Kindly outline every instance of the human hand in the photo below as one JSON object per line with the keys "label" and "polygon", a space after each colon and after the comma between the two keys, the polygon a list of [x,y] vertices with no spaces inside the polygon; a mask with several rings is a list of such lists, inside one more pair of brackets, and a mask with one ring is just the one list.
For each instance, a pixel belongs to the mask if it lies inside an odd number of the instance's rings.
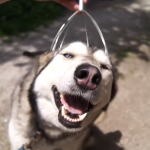
{"label": "human hand", "polygon": [[[59,3],[65,7],[71,10],[75,11],[79,10],[79,6],[75,0],[36,0],[39,1],[53,1]],[[84,3],[87,3],[87,0],[84,0]]]}

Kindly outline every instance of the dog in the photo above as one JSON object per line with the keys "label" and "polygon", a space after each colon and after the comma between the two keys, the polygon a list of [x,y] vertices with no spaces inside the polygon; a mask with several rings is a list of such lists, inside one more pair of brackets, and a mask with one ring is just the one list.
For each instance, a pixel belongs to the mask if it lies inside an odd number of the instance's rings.
{"label": "dog", "polygon": [[[84,149],[84,142],[88,136],[89,131],[91,126],[97,117],[106,111],[117,90],[114,73],[114,68],[108,55],[102,50],[86,46],[83,42],[73,42],[62,47],[62,49],[51,52],[24,52],[24,55],[30,58],[33,64],[33,69],[31,71],[16,89],[13,95],[12,108],[8,131],[12,150],[18,150],[26,145],[34,150],[77,150]],[[34,137],[38,132],[40,136],[36,142]]]}

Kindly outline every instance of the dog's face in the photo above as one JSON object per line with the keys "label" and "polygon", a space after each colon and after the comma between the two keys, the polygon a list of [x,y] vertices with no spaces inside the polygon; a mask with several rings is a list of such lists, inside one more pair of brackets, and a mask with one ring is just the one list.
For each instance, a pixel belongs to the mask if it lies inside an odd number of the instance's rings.
{"label": "dog's face", "polygon": [[[101,109],[103,107],[109,102],[111,95],[113,81],[113,77],[112,66],[109,57],[101,50],[93,50],[80,42],[76,42],[70,44],[66,46],[61,50],[54,53],[52,57],[50,53],[46,54],[49,59],[45,61],[45,65],[41,67],[41,66],[35,79],[30,90],[32,92],[29,94],[34,94],[34,103],[39,117],[41,121],[50,126],[54,125],[55,127],[59,128],[64,131],[70,132],[74,132],[79,131],[83,129],[95,119],[94,116],[97,116],[93,113],[98,113]],[[87,120],[91,117],[91,121]],[[32,99],[29,100],[32,101]]]}

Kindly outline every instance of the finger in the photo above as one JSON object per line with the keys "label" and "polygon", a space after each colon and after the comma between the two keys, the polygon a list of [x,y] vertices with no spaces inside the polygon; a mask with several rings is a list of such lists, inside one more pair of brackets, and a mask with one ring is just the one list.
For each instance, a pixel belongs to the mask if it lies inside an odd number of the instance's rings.
{"label": "finger", "polygon": [[59,3],[60,3],[60,4],[69,9],[73,11],[77,11],[79,8],[79,7],[76,1],[74,0],[62,0],[64,1],[60,0],[55,1]]}
{"label": "finger", "polygon": [[84,0],[84,4],[86,4],[88,0]]}
{"label": "finger", "polygon": [[[39,1],[54,1],[61,4],[62,5],[67,8],[73,11],[75,11],[79,10],[79,6],[75,0],[36,0]],[[84,0],[84,3],[87,3],[87,0]]]}
{"label": "finger", "polygon": [[[59,0],[58,2],[69,9],[75,11],[79,10],[79,6],[75,0],[63,0],[65,1]],[[84,0],[84,3],[87,3],[87,0]]]}

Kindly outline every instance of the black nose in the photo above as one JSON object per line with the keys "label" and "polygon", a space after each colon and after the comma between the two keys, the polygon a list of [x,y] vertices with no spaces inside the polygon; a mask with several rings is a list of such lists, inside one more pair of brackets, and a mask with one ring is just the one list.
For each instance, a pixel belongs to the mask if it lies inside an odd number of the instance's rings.
{"label": "black nose", "polygon": [[101,76],[100,72],[96,67],[89,64],[83,64],[77,67],[74,75],[75,79],[76,82],[79,87],[86,90],[92,90],[96,89],[99,84],[101,80]]}

